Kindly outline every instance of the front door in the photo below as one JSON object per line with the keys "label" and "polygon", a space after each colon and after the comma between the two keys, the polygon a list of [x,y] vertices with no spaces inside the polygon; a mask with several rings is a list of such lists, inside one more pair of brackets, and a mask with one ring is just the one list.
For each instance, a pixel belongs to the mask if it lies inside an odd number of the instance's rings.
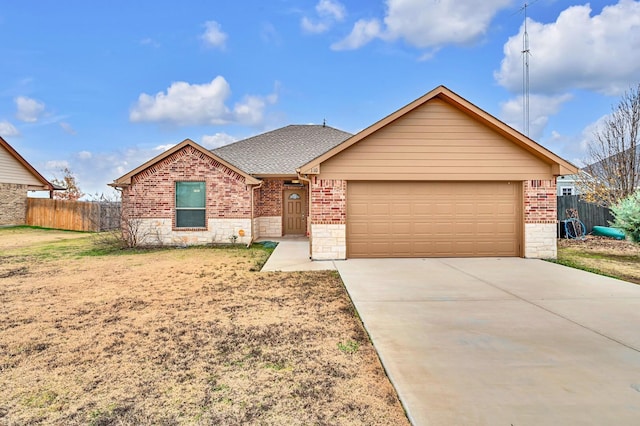
{"label": "front door", "polygon": [[284,225],[284,235],[302,235],[306,234],[306,193],[304,189],[297,189],[293,190],[284,190],[284,213],[283,217]]}

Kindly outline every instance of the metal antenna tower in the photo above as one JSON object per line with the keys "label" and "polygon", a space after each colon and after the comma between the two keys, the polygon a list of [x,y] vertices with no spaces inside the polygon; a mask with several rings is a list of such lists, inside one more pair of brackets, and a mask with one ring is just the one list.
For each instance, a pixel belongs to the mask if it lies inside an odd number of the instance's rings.
{"label": "metal antenna tower", "polygon": [[529,109],[529,99],[530,95],[529,80],[529,63],[530,57],[529,40],[527,28],[527,9],[530,4],[524,3],[523,7],[520,9],[524,11],[524,26],[522,55],[523,67],[523,123],[524,121],[523,131],[526,136],[529,136],[529,124],[530,120]]}

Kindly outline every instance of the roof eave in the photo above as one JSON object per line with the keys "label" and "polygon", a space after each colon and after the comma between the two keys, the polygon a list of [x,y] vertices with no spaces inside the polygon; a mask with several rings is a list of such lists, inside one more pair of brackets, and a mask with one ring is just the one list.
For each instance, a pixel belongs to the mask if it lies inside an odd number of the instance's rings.
{"label": "roof eave", "polygon": [[172,155],[182,149],[186,146],[190,146],[225,166],[227,168],[237,173],[245,178],[245,184],[255,185],[261,183],[258,179],[243,171],[234,166],[200,145],[189,139],[185,139],[180,143],[167,150],[153,158],[126,174],[115,180],[108,185],[115,188],[123,188],[131,185],[133,176],[134,176],[162,160]]}
{"label": "roof eave", "polygon": [[272,173],[274,174],[268,173],[253,173],[252,176],[256,178],[263,179],[285,178],[294,178],[298,177],[296,173]]}
{"label": "roof eave", "polygon": [[43,176],[27,161],[10,145],[9,145],[7,141],[0,137],[0,146],[2,146],[20,163],[38,180],[43,184],[43,190],[56,190],[59,188],[50,182]]}
{"label": "roof eave", "polygon": [[567,161],[541,145],[532,139],[483,110],[474,104],[451,91],[445,87],[441,86],[444,90],[436,95],[436,97],[480,120],[505,137],[544,161],[552,165],[553,175],[559,175],[572,174],[578,172],[578,167]]}
{"label": "roof eave", "polygon": [[299,169],[303,174],[320,166],[320,164],[401,117],[436,97],[476,118],[539,158],[551,165],[560,175],[577,173],[578,168],[574,165],[558,156],[534,141],[455,93],[441,84],[429,92],[354,135],[319,157],[303,165]]}

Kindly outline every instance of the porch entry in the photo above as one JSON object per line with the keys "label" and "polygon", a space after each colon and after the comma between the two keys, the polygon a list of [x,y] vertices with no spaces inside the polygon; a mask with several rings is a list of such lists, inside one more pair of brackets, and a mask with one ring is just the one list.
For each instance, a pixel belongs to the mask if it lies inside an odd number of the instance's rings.
{"label": "porch entry", "polygon": [[306,234],[306,218],[307,214],[306,191],[303,189],[289,189],[284,190],[283,199],[284,206],[283,207],[284,212],[283,217],[283,235],[302,235]]}

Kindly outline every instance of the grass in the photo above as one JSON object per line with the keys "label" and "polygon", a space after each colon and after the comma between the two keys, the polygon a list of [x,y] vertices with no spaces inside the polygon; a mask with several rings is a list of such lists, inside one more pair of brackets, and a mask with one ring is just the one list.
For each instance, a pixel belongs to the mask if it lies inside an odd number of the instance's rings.
{"label": "grass", "polygon": [[260,247],[205,247],[178,249],[94,251],[92,235],[63,233],[33,229],[0,229],[0,424],[140,425],[163,424],[303,424],[408,425],[407,419],[371,345],[337,274],[332,272],[282,273],[250,272],[267,259],[271,251]]}
{"label": "grass", "polygon": [[352,341],[348,341],[346,342],[339,342],[338,345],[337,345],[340,351],[346,354],[353,354],[357,352],[360,346],[359,342]]}
{"label": "grass", "polygon": [[640,246],[630,242],[589,236],[586,240],[570,240],[560,239],[558,245],[558,254],[556,263],[598,274],[640,284]]}

